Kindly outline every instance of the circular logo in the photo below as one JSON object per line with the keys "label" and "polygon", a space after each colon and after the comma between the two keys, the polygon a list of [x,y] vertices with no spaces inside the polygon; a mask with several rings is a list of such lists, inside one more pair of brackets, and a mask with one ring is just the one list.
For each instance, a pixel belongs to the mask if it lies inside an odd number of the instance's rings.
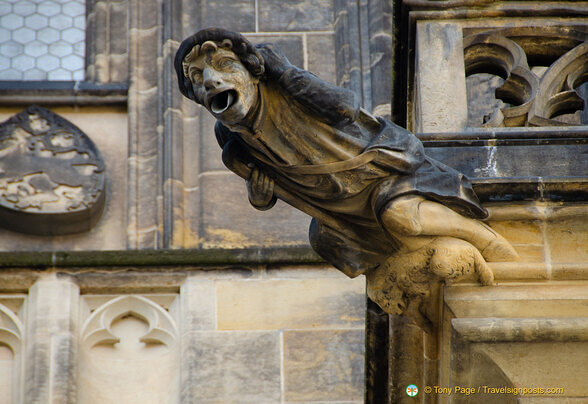
{"label": "circular logo", "polygon": [[406,390],[406,394],[411,397],[413,397],[417,395],[418,393],[418,388],[416,385],[410,384],[412,385],[407,386]]}

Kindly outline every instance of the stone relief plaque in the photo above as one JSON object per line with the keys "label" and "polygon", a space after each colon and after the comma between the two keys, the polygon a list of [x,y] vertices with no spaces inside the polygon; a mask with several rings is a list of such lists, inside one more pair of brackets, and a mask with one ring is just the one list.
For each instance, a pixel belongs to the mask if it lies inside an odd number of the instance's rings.
{"label": "stone relief plaque", "polygon": [[99,151],[87,135],[70,122],[46,109],[38,106],[32,106],[0,124],[0,226],[19,232],[40,235],[60,235],[88,231],[99,219],[103,211],[105,203],[105,166]]}

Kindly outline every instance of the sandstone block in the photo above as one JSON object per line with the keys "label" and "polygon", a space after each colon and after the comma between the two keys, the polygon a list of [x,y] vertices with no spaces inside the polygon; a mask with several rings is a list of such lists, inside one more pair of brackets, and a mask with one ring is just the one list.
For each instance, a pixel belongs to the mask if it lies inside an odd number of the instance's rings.
{"label": "sandstone block", "polygon": [[214,330],[216,327],[216,321],[215,317],[216,307],[215,288],[214,281],[193,277],[188,277],[182,286],[180,294],[181,298],[180,303],[180,310],[182,314],[181,330],[182,334],[196,331],[207,330]]}
{"label": "sandstone block", "polygon": [[463,59],[463,44],[461,28],[454,24],[424,22],[417,25],[417,82],[418,104],[417,109],[420,113],[414,132],[436,132],[457,131],[464,128],[467,123],[467,100]]}
{"label": "sandstone block", "polygon": [[331,331],[290,331],[284,333],[284,356],[285,400],[294,402],[307,401],[351,401],[363,399],[364,333],[360,330],[333,330]]}
{"label": "sandstone block", "polygon": [[247,281],[221,281],[217,282],[218,326],[220,330],[287,329],[322,328],[362,328],[364,323],[365,301],[365,284],[363,278],[353,280],[347,279],[327,278],[322,279],[260,280],[255,282]]}
{"label": "sandstone block", "polygon": [[334,18],[333,2],[321,0],[296,0],[285,2],[281,0],[259,0],[259,27],[260,31],[298,31],[327,30],[332,29]]}
{"label": "sandstone block", "polygon": [[255,4],[254,0],[234,0],[229,3],[221,0],[206,0],[205,5],[206,26],[223,27],[239,32],[255,32]]}
{"label": "sandstone block", "polygon": [[280,341],[278,332],[194,332],[184,337],[182,356],[182,403],[225,403],[238,401],[244,403],[279,403],[281,398],[280,379]]}
{"label": "sandstone block", "polygon": [[546,232],[546,237],[549,244],[551,259],[554,263],[588,262],[588,228],[586,225],[586,221],[571,217],[548,222]]}
{"label": "sandstone block", "polygon": [[304,61],[302,39],[299,35],[292,36],[270,35],[265,35],[261,36],[252,36],[248,38],[255,44],[268,43],[272,43],[278,46],[284,53],[293,65],[303,68],[304,66]]}
{"label": "sandstone block", "polygon": [[336,67],[334,37],[328,33],[323,35],[307,35],[307,50],[308,70],[312,72],[324,80],[336,84]]}
{"label": "sandstone block", "polygon": [[256,210],[249,204],[245,181],[231,172],[216,172],[204,175],[200,178],[202,197],[202,211],[201,224],[203,231],[202,236],[203,247],[217,247],[236,248],[258,246],[268,247],[282,245],[304,245],[308,243],[308,225],[310,221],[309,217],[279,201],[271,210],[263,212]]}

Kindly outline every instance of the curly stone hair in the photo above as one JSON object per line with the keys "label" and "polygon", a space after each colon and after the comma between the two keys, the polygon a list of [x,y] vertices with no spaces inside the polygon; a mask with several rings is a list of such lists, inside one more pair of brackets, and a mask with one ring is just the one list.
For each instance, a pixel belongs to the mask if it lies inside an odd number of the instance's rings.
{"label": "curly stone hair", "polygon": [[245,37],[238,33],[219,28],[208,28],[202,30],[187,38],[182,42],[175,56],[174,65],[178,79],[178,83],[181,93],[192,100],[197,101],[189,78],[184,69],[184,62],[189,60],[192,56],[195,49],[198,51],[201,45],[209,41],[216,43],[218,47],[232,50],[238,57],[247,70],[255,77],[261,77],[264,73],[264,59],[254,46]]}

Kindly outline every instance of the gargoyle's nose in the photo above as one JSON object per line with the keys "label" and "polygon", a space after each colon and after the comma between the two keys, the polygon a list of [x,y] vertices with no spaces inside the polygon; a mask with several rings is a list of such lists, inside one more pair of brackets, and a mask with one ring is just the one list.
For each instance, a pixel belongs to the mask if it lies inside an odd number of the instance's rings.
{"label": "gargoyle's nose", "polygon": [[218,88],[222,83],[222,82],[219,77],[217,72],[215,70],[208,68],[206,68],[203,72],[203,84],[206,90],[209,91],[213,89]]}

